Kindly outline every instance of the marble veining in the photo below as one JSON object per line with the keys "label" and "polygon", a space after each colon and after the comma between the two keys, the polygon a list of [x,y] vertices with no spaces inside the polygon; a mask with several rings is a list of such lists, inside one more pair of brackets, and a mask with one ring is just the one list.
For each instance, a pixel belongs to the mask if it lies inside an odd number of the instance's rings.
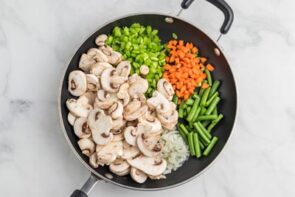
{"label": "marble veining", "polygon": [[[85,39],[102,25],[111,20],[127,14],[143,12],[155,12],[174,15],[179,11],[181,0],[119,0],[85,0],[26,0],[0,0],[0,167],[0,196],[12,197],[21,196],[37,197],[68,196],[75,188],[79,188],[87,178],[89,173],[76,158],[66,143],[59,124],[57,101],[60,80],[68,63],[75,52]],[[227,0],[235,12],[235,21],[229,33],[221,38],[219,44],[227,56],[234,74],[238,89],[238,114],[231,139],[219,158],[212,167],[195,180],[173,189],[155,192],[142,192],[127,190],[102,182],[97,184],[90,196],[126,197],[135,196],[180,196],[228,197],[295,196],[295,159],[294,155],[295,145],[295,115],[294,94],[295,82],[293,78],[295,71],[295,24],[294,0],[263,0],[257,1]],[[218,37],[223,15],[214,7],[203,0],[194,2],[190,8],[182,13],[181,18],[189,21],[207,33],[213,40]]]}

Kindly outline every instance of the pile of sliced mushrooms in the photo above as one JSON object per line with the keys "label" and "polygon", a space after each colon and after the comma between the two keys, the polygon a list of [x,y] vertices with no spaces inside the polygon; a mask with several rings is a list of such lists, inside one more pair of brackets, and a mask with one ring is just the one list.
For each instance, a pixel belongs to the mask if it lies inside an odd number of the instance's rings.
{"label": "pile of sliced mushrooms", "polygon": [[161,152],[164,144],[160,140],[163,129],[170,130],[177,124],[178,119],[178,115],[175,104],[171,101],[174,94],[174,91],[170,83],[164,79],[160,79],[157,84],[157,89],[151,98],[146,98],[145,94],[148,89],[148,83],[145,77],[148,72],[148,67],[143,65],[140,70],[140,75],[136,74],[130,75],[131,66],[129,61],[122,61],[122,55],[114,50],[110,47],[105,45],[106,35],[101,35],[96,38],[95,42],[99,48],[90,48],[87,53],[82,55],[79,64],[80,70],[74,70],[69,74],[68,83],[68,91],[75,97],[67,100],[66,105],[69,111],[68,120],[73,127],[75,134],[79,139],[78,144],[81,149],[82,153],[88,156],[90,165],[94,168],[101,166],[108,165],[111,172],[119,176],[123,176],[130,174],[133,180],[139,183],[145,182],[147,178],[154,179],[166,178],[163,174],[166,168],[167,162],[162,157]]}

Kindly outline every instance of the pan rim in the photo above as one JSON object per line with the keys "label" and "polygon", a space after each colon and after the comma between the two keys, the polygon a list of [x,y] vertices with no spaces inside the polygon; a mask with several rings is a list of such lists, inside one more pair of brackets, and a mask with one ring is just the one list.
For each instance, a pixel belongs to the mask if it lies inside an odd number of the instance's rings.
{"label": "pan rim", "polygon": [[[62,86],[65,78],[66,72],[71,61],[77,50],[76,50],[66,66],[62,75],[59,88],[58,99],[58,110],[60,125],[62,127],[62,131],[68,144],[75,155],[80,161],[87,170],[99,180],[100,179],[118,186],[128,189],[140,191],[157,191],[169,189],[180,186],[181,185],[187,183],[200,176],[210,168],[215,163],[222,153],[230,140],[232,136],[235,126],[238,109],[238,99],[236,83],[231,67],[229,65],[229,71],[233,78],[235,90],[235,95],[236,99],[235,104],[236,105],[233,123],[229,136],[224,145],[216,157],[212,161],[211,163],[198,173],[187,179],[178,183],[172,185],[155,188],[147,188],[135,187],[122,184],[107,178],[102,175],[98,173],[92,168],[91,168],[89,164],[84,161],[79,154],[75,149],[67,134],[63,120],[61,106]],[[185,20],[177,16],[174,16],[167,14],[156,12],[142,12],[138,13],[134,13],[125,15],[118,17],[106,22],[101,25],[82,42],[79,46],[81,47],[86,40],[97,31],[109,24],[121,19],[134,16],[143,15],[156,15],[170,17],[183,21],[196,28],[207,36],[218,48],[225,58],[226,62],[230,65],[227,57],[228,57],[223,49],[216,41],[212,39],[208,36],[207,32],[200,29],[187,20]]]}

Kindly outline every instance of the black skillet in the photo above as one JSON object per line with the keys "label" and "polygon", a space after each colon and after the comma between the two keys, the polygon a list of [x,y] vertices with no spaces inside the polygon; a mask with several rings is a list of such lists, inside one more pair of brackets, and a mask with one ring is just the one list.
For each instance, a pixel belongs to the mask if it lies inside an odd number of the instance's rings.
{"label": "black skillet", "polygon": [[[228,62],[217,44],[204,33],[196,27],[185,21],[176,17],[158,14],[138,14],[124,17],[109,23],[98,30],[87,39],[78,50],[70,62],[63,78],[59,101],[60,112],[62,125],[67,140],[74,153],[83,164],[92,174],[81,190],[77,190],[70,196],[79,197],[87,197],[87,194],[97,181],[98,179],[102,179],[108,182],[127,188],[137,190],[158,190],[170,188],[177,186],[186,182],[201,174],[217,157],[225,145],[229,138],[234,122],[236,113],[237,101],[236,88],[234,79]],[[67,81],[69,73],[74,70],[78,69],[78,64],[81,54],[86,52],[89,48],[96,47],[94,40],[100,34],[109,34],[115,26],[129,26],[134,23],[140,23],[143,25],[149,25],[159,30],[159,36],[164,44],[171,39],[171,32],[176,33],[180,39],[193,43],[199,47],[202,56],[206,56],[211,64],[215,65],[216,69],[213,73],[214,77],[222,82],[220,89],[220,94],[222,98],[222,102],[219,106],[219,110],[225,117],[215,129],[214,134],[220,139],[209,156],[199,159],[191,158],[185,162],[183,166],[176,171],[168,175],[166,179],[156,180],[158,181],[148,180],[143,184],[139,184],[135,182],[128,176],[121,177],[111,174],[107,167],[100,167],[96,169],[92,168],[88,163],[88,157],[82,154],[77,143],[78,139],[75,135],[72,127],[67,120],[68,110],[65,104],[67,99],[72,98],[67,89]],[[233,14],[232,10],[224,0],[206,0],[221,10],[225,17],[223,24],[220,30],[221,35],[227,33],[233,21]],[[181,3],[182,9],[187,9],[194,0],[185,0]]]}

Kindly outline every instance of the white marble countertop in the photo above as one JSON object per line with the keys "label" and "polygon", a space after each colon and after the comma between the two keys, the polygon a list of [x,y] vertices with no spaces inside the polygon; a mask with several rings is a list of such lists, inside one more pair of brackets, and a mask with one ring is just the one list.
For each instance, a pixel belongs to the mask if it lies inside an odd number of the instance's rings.
{"label": "white marble countertop", "polygon": [[[0,168],[0,196],[10,197],[23,196],[38,197],[69,196],[73,189],[80,187],[89,174],[71,151],[64,138],[60,128],[57,109],[57,93],[62,72],[76,50],[85,39],[101,25],[109,20],[126,14],[138,12],[159,12],[173,15],[179,11],[180,0],[106,0],[65,0],[61,1],[55,0],[0,0]],[[235,13],[235,19],[232,30],[219,42],[227,54],[238,86],[238,114],[232,138],[219,159],[208,171],[193,181],[174,189],[150,193],[127,190],[102,182],[97,184],[90,196],[139,196],[146,197],[178,196],[227,197],[232,196],[247,197],[276,196],[295,197],[295,126],[294,122],[295,116],[294,91],[295,83],[292,78],[295,71],[295,13],[293,9],[295,5],[293,0],[262,0],[258,1],[228,0]],[[189,10],[183,12],[181,17],[191,22],[209,34],[212,38],[216,38],[223,18],[221,13],[208,3],[202,0],[195,2]]]}

